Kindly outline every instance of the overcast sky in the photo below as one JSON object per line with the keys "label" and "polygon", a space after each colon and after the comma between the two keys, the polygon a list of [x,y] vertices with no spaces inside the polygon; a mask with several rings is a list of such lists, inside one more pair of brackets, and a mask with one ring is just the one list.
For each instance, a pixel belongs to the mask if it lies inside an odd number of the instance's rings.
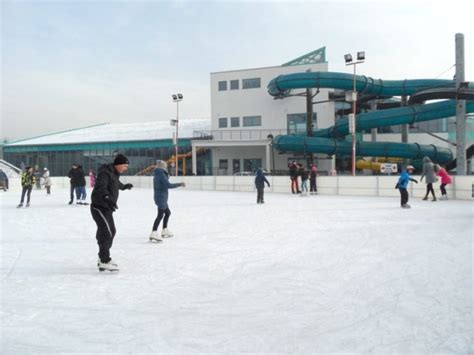
{"label": "overcast sky", "polygon": [[426,78],[452,79],[454,73],[456,33],[465,33],[466,80],[474,81],[474,27],[472,21],[474,6],[468,1],[256,1],[91,1],[9,1],[1,0],[1,48],[2,60],[1,93],[1,139],[14,140],[108,122],[141,122],[155,120],[168,120],[176,115],[176,107],[171,98],[171,93],[182,92],[185,100],[180,104],[180,118],[210,118],[210,72],[276,66],[324,46],[330,71],[351,72],[352,68],[344,65],[343,54],[365,50],[366,62],[358,66],[358,73],[387,80]]}

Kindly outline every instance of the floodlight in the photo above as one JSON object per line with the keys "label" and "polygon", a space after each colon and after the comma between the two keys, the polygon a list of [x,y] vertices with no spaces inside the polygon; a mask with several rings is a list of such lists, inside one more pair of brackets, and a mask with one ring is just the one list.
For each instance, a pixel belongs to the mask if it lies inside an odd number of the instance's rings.
{"label": "floodlight", "polygon": [[345,55],[344,56],[345,62],[348,63],[352,62],[352,56],[351,54],[347,54]]}
{"label": "floodlight", "polygon": [[183,99],[183,95],[180,93],[177,94],[178,98],[179,99]]}
{"label": "floodlight", "polygon": [[175,102],[177,100],[177,96],[174,94],[173,93],[172,97]]}
{"label": "floodlight", "polygon": [[357,60],[365,60],[365,52],[357,52]]}

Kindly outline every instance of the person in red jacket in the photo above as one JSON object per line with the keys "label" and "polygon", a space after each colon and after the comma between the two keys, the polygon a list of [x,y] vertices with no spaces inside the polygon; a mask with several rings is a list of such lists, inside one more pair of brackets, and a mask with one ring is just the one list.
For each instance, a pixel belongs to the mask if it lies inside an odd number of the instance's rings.
{"label": "person in red jacket", "polygon": [[442,195],[440,199],[441,200],[448,200],[447,192],[445,186],[452,183],[452,178],[444,168],[437,165],[437,174],[441,179],[441,183],[440,188]]}

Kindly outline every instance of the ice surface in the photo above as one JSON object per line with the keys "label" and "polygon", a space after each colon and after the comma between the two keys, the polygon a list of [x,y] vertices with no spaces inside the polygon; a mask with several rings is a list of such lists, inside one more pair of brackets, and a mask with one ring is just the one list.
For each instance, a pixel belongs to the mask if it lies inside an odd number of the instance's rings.
{"label": "ice surface", "polygon": [[411,199],[412,210],[400,209],[398,198],[319,196],[300,197],[289,194],[265,194],[265,205],[256,205],[256,193],[207,192],[178,189],[170,191],[171,216],[169,226],[176,236],[158,244],[149,243],[148,238],[156,212],[150,189],[137,189],[121,192],[115,219],[118,232],[111,252],[121,269],[119,274],[99,273],[96,268],[97,252],[94,224],[87,206],[67,205],[70,191],[53,188],[52,195],[47,197],[44,191],[33,190],[31,208],[16,209],[20,193],[0,193],[2,226],[1,247],[1,354],[56,353],[110,354],[167,353],[278,353],[450,353],[463,354],[472,353],[473,335],[473,203],[468,201],[423,201]]}

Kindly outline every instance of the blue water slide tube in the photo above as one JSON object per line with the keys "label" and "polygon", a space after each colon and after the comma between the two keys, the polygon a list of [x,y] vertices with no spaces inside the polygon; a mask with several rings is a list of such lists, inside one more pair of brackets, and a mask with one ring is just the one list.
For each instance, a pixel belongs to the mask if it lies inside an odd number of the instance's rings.
{"label": "blue water slide tube", "polygon": [[[356,129],[358,133],[369,129],[404,124],[409,124],[454,116],[456,115],[456,100],[447,100],[445,101],[422,105],[416,105],[364,113],[357,115],[357,120]],[[328,128],[316,131],[313,134],[314,137],[343,137],[349,134],[349,126],[347,117],[342,117],[335,125]],[[466,101],[466,113],[470,113],[474,112],[474,101]]]}
{"label": "blue water slide tube", "polygon": [[[450,149],[437,147],[433,145],[422,145],[415,143],[371,142],[356,142],[356,148],[358,155],[365,156],[390,157],[395,157],[415,159],[420,159],[427,155],[433,161],[440,164],[446,164],[453,160],[453,155]],[[328,138],[320,138],[290,135],[280,135],[274,138],[273,142],[275,149],[284,152],[313,153],[324,153],[330,155],[347,156],[351,156],[352,152],[352,142],[348,141]]]}
{"label": "blue water slide tube", "polygon": [[[271,80],[267,87],[269,94],[275,97],[283,97],[289,94],[289,91],[293,89],[320,88],[329,88],[345,90],[353,90],[354,77],[352,74],[332,72],[304,72],[302,73],[297,73],[281,75]],[[418,91],[439,87],[455,87],[455,80],[433,79],[387,80],[377,79],[361,75],[356,75],[355,79],[356,83],[356,90],[360,93],[369,95],[384,96],[396,96],[411,95]]]}

